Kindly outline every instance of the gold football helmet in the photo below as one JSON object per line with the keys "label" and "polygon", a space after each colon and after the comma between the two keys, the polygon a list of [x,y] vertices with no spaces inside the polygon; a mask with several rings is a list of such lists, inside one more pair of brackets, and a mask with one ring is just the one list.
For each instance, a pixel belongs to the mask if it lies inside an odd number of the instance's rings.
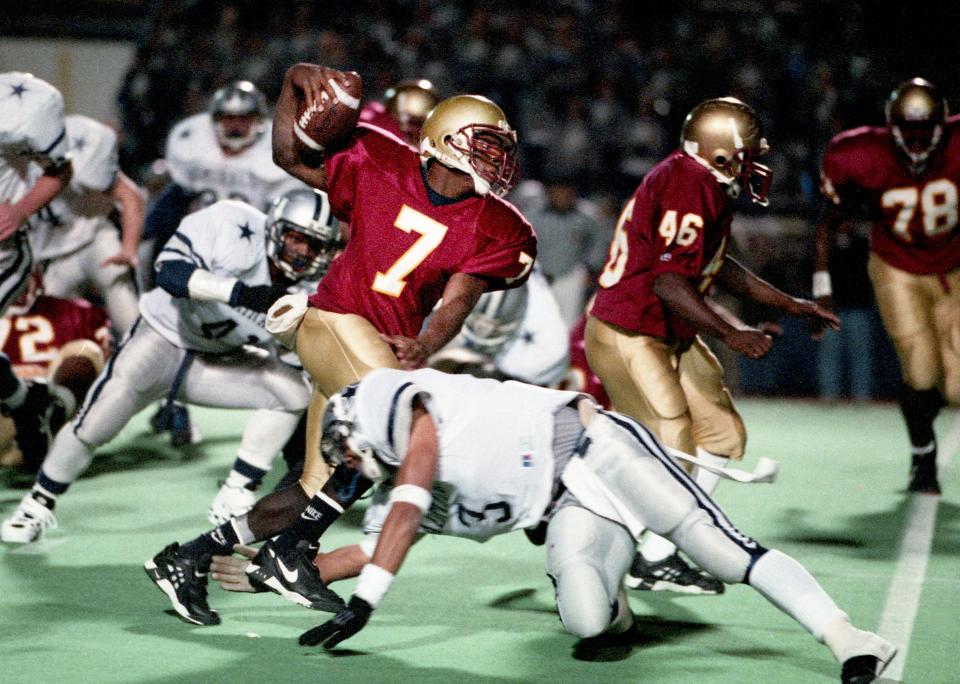
{"label": "gold football helmet", "polygon": [[420,143],[421,155],[426,158],[433,158],[446,166],[465,172],[472,177],[476,191],[480,196],[492,192],[501,197],[512,185],[517,168],[516,157],[517,140],[515,131],[510,127],[502,110],[493,101],[478,95],[458,95],[443,100],[428,115],[423,126]]}
{"label": "gold football helmet", "polygon": [[911,171],[915,174],[922,174],[932,154],[938,150],[943,136],[943,126],[948,115],[948,104],[937,87],[923,78],[914,78],[900,84],[889,96],[886,105],[886,119],[898,149],[906,158]]}
{"label": "gold football helmet", "polygon": [[730,186],[730,191],[735,197],[745,188],[753,202],[766,207],[769,203],[766,197],[772,178],[772,169],[757,162],[753,159],[768,152],[769,147],[762,133],[760,121],[750,106],[732,96],[706,100],[695,107],[687,116],[682,127],[681,142],[683,150],[708,168],[721,182]]}
{"label": "gold football helmet", "polygon": [[429,112],[436,106],[440,99],[437,91],[431,82],[425,79],[408,79],[399,82],[387,89],[384,95],[385,105],[388,112],[397,122],[407,141],[415,146],[419,143],[422,126]]}

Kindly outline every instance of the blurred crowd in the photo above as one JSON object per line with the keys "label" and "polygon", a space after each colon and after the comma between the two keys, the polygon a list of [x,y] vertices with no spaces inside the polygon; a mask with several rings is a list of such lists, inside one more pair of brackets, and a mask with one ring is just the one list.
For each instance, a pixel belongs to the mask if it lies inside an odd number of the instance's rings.
{"label": "blurred crowd", "polygon": [[[335,3],[171,0],[156,2],[118,97],[122,166],[146,181],[152,162],[162,156],[165,137],[175,121],[205,108],[215,88],[240,77],[251,80],[275,100],[286,67],[303,60],[361,72],[367,97],[375,98],[401,78],[426,77],[444,94],[477,91],[500,103],[519,132],[522,176],[529,181],[511,198],[533,216],[548,210],[550,196],[537,181],[570,187],[593,203],[582,209],[593,215],[602,237],[568,244],[587,256],[582,266],[595,275],[620,205],[651,167],[675,147],[683,116],[703,98],[732,94],[753,105],[764,123],[772,151],[766,162],[775,170],[769,213],[811,221],[820,207],[817,179],[820,153],[832,134],[852,125],[883,122],[882,101],[894,84],[909,75],[896,47],[898,9],[879,10],[868,3],[804,2],[759,3],[692,1],[673,3],[628,2],[624,0],[496,3],[440,0],[369,1],[355,4]],[[767,230],[758,214],[759,228],[741,220],[740,257],[790,291],[808,292],[811,241],[806,231]],[[780,354],[767,364],[789,363],[786,369],[749,364],[740,370],[743,390],[765,393],[816,394],[816,347],[791,348],[791,340],[807,339],[801,331],[787,330]],[[880,383],[865,392],[883,397],[895,382],[895,368],[884,374],[884,360],[876,360]],[[553,258],[570,275],[569,255],[544,249],[544,263]],[[865,393],[846,385],[819,389],[830,395]],[[738,312],[754,323],[764,312]]]}
{"label": "blurred crowd", "polygon": [[371,1],[353,4],[280,1],[269,3],[175,0],[157,3],[118,97],[124,140],[123,153],[127,168],[143,168],[161,153],[164,136],[176,120],[202,109],[213,89],[237,77],[252,80],[272,99],[277,95],[285,68],[299,60],[356,70],[364,76],[367,95],[375,97],[401,77],[431,78],[443,93],[479,92],[500,103],[520,132],[524,176],[577,175],[584,191],[603,189],[621,198],[630,193],[644,173],[675,145],[681,119],[697,101],[730,93],[752,104],[768,127],[775,178],[773,210],[803,213],[816,203],[817,156],[825,143],[845,122],[879,122],[882,97],[900,77],[886,52],[871,49],[882,38],[855,4],[778,2],[762,10],[747,3],[586,1],[489,3],[440,0]]}

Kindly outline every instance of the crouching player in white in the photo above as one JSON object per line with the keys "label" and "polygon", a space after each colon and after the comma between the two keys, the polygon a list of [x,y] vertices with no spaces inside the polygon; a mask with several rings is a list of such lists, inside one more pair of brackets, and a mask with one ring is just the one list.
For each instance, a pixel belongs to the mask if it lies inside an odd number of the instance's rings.
{"label": "crouching player in white", "polygon": [[484,293],[466,319],[460,333],[430,359],[430,366],[443,372],[462,373],[499,379],[512,379],[548,387],[556,386],[566,377],[570,364],[567,327],[562,318],[559,307],[546,279],[535,266],[527,282],[519,288]]}
{"label": "crouching player in white", "polygon": [[158,286],[140,299],[141,315],[93,385],[78,415],[60,430],[30,492],[0,530],[4,542],[30,543],[56,522],[52,512],[56,500],[91,462],[95,449],[114,438],[133,415],[163,396],[214,407],[257,409],[246,426],[232,471],[213,503],[210,514],[222,520],[242,513],[253,505],[255,487],[294,430],[310,399],[310,388],[301,371],[280,361],[276,352],[253,354],[242,349],[248,345],[271,347],[274,338],[262,327],[268,307],[298,281],[313,279],[339,245],[339,230],[330,214],[327,195],[313,190],[296,190],[279,197],[267,215],[239,201],[223,201],[185,218],[157,261]]}
{"label": "crouching player in white", "polygon": [[[143,225],[145,201],[138,186],[118,168],[117,134],[105,125],[86,116],[70,115],[65,118],[67,134],[70,144],[73,174],[67,189],[31,218],[31,229],[28,234],[35,260],[43,264],[45,292],[51,296],[65,298],[84,296],[91,285],[103,299],[115,330],[120,337],[131,327],[138,314],[138,294],[132,269],[137,265],[137,252]],[[119,209],[120,232],[112,222],[110,216],[115,208]]]}
{"label": "crouching player in white", "polygon": [[[634,556],[634,536],[646,527],[666,536],[703,568],[726,583],[747,583],[827,646],[842,665],[842,682],[871,682],[894,656],[896,648],[879,636],[853,627],[846,615],[797,561],[778,550],[769,550],[736,529],[719,508],[671,458],[650,431],[625,415],[599,410],[581,394],[424,370],[410,371],[380,369],[330,399],[325,417],[322,447],[325,458],[381,483],[364,523],[370,535],[361,543],[318,556],[319,582],[360,576],[350,601],[333,619],[301,635],[300,644],[332,647],[360,631],[390,587],[412,543],[424,532],[480,539],[535,525],[548,515],[546,571],[554,582],[560,621],[570,633],[583,638],[628,630],[633,621],[621,584]],[[258,569],[251,564],[246,571],[256,580]],[[217,577],[223,559],[212,567]]]}

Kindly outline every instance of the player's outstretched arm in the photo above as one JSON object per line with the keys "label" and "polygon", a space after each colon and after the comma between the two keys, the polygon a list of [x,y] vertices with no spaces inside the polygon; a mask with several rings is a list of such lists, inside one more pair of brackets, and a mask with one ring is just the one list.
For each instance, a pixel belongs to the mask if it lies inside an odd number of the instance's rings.
{"label": "player's outstretched arm", "polygon": [[425,366],[430,356],[443,347],[459,333],[466,318],[473,309],[480,297],[487,288],[487,282],[481,278],[463,273],[456,273],[450,279],[444,289],[441,305],[432,313],[427,325],[417,338],[410,338],[398,335],[381,335],[382,340],[390,344],[403,369],[412,370]]}
{"label": "player's outstretched arm", "polygon": [[791,316],[806,320],[811,327],[815,338],[821,338],[826,328],[839,329],[840,323],[836,315],[830,311],[809,300],[793,297],[760,278],[733,258],[727,258],[718,275],[718,283],[734,293],[762,304],[779,309]]}
{"label": "player's outstretched arm", "polygon": [[354,592],[347,606],[329,621],[302,634],[298,642],[304,646],[323,645],[327,650],[359,632],[366,624],[370,616],[388,590],[408,551],[416,539],[423,513],[428,510],[431,502],[430,490],[435,476],[439,454],[439,445],[435,425],[428,411],[419,403],[414,409],[409,446],[390,496],[392,504],[370,562],[363,566]]}
{"label": "player's outstretched arm", "polygon": [[772,341],[770,337],[759,330],[747,326],[737,327],[729,323],[708,305],[700,294],[683,275],[668,272],[657,276],[654,285],[654,290],[660,300],[675,314],[687,321],[700,333],[707,334],[718,339],[731,349],[750,358],[762,358],[772,347]]}
{"label": "player's outstretched arm", "polygon": [[69,161],[63,161],[49,167],[33,186],[21,199],[14,203],[0,203],[0,241],[4,240],[12,235],[23,223],[30,216],[34,214],[64,189],[69,182],[72,175],[72,166]]}
{"label": "player's outstretched arm", "polygon": [[110,189],[110,193],[113,198],[120,206],[121,238],[121,251],[106,259],[101,265],[117,264],[129,266],[134,269],[137,265],[137,257],[145,220],[145,208],[146,204],[143,193],[134,181],[120,171]]}
{"label": "player's outstretched arm", "polygon": [[832,294],[832,287],[829,268],[834,233],[845,218],[843,210],[835,204],[829,203],[816,223],[815,234],[814,270],[812,288],[812,293],[814,301],[823,308],[831,312],[835,311]]}

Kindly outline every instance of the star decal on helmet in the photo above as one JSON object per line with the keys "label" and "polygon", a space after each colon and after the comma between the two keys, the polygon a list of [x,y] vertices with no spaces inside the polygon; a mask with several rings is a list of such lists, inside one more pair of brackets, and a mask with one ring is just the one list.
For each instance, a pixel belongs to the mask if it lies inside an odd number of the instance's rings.
{"label": "star decal on helmet", "polygon": [[252,242],[253,231],[250,229],[248,221],[243,224],[239,224],[238,227],[240,231],[240,239],[246,239]]}

